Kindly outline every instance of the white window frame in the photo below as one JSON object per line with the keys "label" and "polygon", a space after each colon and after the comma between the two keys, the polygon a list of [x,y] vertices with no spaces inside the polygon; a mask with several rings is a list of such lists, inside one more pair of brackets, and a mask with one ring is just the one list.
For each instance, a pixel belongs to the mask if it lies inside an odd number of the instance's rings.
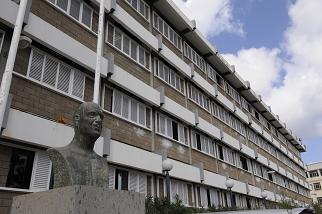
{"label": "white window frame", "polygon": [[[183,45],[183,41],[181,36],[166,22],[165,22],[154,10],[152,15],[153,17],[153,27],[161,34],[172,44],[181,52],[182,52]],[[174,31],[173,32],[173,37],[177,36],[177,44],[175,44],[175,41],[171,41],[170,34],[170,30]],[[161,33],[161,30],[160,32],[159,19],[162,20],[163,25],[162,28],[163,29]],[[167,25],[168,27],[168,32],[166,35],[164,32],[164,25]],[[156,21],[158,26],[155,25]],[[156,18],[157,20],[157,21],[155,20]]]}
{"label": "white window frame", "polygon": [[[134,8],[132,4],[132,2],[134,0],[126,0],[124,1],[132,8],[141,16],[149,23],[151,19],[150,14],[150,9],[151,11],[150,7],[145,1],[141,0],[137,0],[137,8]],[[149,14],[148,15],[148,18],[146,18],[146,16],[140,12],[140,2],[142,1],[144,5],[144,9],[145,13]],[[147,5],[148,9],[148,11],[145,11]],[[130,1],[131,1],[131,3],[129,2]]]}
{"label": "white window frame", "polygon": [[[189,86],[188,99],[192,101],[192,102],[196,104],[206,111],[210,113],[211,113],[211,102],[209,98],[201,91],[194,86],[190,83]],[[208,100],[207,101],[208,110],[205,106],[204,108],[204,106],[204,99]],[[195,98],[198,100],[195,100],[193,95],[193,90],[195,90],[196,96]],[[200,93],[201,95],[202,100],[200,100]]]}
{"label": "white window frame", "polygon": [[[141,127],[145,129],[152,130],[152,109],[148,106],[144,104],[136,99],[125,94],[113,88],[111,88],[113,92],[113,99],[111,105],[112,110],[110,112],[105,109],[103,110],[110,113],[117,117],[122,119],[126,121]],[[121,104],[121,114],[119,114],[114,111],[115,101],[115,94],[116,92],[122,95]],[[132,100],[136,102],[137,104],[137,122],[131,120],[131,104],[130,104]],[[128,114],[128,118],[124,117],[123,117],[122,113],[123,107],[123,96],[125,96],[129,99]],[[144,106],[145,111],[144,112],[144,125],[139,122],[140,121],[139,114],[139,107],[140,105]],[[150,109],[150,127],[147,127],[146,120],[147,122],[147,117],[146,110],[147,108]],[[104,86],[103,94],[105,94],[106,87],[108,87],[109,86],[105,85]]]}
{"label": "white window frame", "polygon": [[[184,56],[186,57],[198,67],[202,72],[206,73],[207,71],[207,64],[205,60],[188,44],[185,41],[183,45],[184,47]],[[200,64],[198,64],[198,61],[200,61]],[[204,65],[202,69],[202,64]],[[188,51],[189,50],[191,51]]]}
{"label": "white window frame", "polygon": [[[93,28],[93,14],[96,13],[92,7],[91,7],[83,1],[80,1],[80,8],[79,15],[78,19],[77,19],[71,15],[70,16],[70,12],[71,0],[66,0],[68,1],[67,6],[67,11],[64,10],[57,5],[57,0],[53,0],[56,2],[54,3],[53,3],[49,0],[46,1],[56,8],[64,13],[69,17],[76,21],[81,25],[89,30],[96,35],[97,35],[97,33],[93,31],[92,26]],[[82,22],[82,17],[83,9],[84,5],[90,9],[91,11],[91,21],[90,26],[88,26]]]}
{"label": "white window frame", "polygon": [[[111,23],[107,21],[105,39],[105,43],[110,45],[115,49],[120,52],[128,58],[139,65],[139,66],[148,71],[151,72],[151,53],[145,48],[137,43],[137,42],[130,38],[130,36],[126,35],[123,31]],[[123,38],[125,37],[130,40],[129,45],[129,54],[123,51]],[[115,31],[118,31],[121,35],[121,46],[120,48],[115,45]],[[113,28],[113,40],[111,44],[108,40],[108,27],[110,24]],[[133,59],[131,55],[132,45],[132,43],[134,43],[137,45],[136,50],[136,59]],[[140,49],[141,47],[144,51],[144,63],[143,65],[140,61],[139,55]],[[149,57],[147,60],[146,56],[148,53]],[[148,64],[148,69],[147,67]]]}
{"label": "white window frame", "polygon": [[[52,56],[45,52],[38,49],[34,47],[32,47],[30,53],[28,66],[27,73],[25,77],[29,80],[30,80],[57,92],[60,93],[77,100],[81,101],[85,100],[84,99],[85,86],[86,76],[84,73],[82,97],[81,98],[76,96],[72,94],[72,90],[74,77],[74,72],[82,72],[63,62],[55,57]],[[54,87],[43,82],[43,77],[46,57],[49,57],[53,59],[59,63],[71,69],[68,93],[65,92],[56,88],[57,86],[57,80],[58,74],[56,77],[55,87]],[[44,55],[44,60],[43,62],[40,81],[34,79],[29,76],[30,75],[31,63],[34,51],[35,51],[43,55]],[[61,66],[58,66],[58,70],[59,68]]]}
{"label": "white window frame", "polygon": [[[166,115],[160,112],[156,112],[155,121],[156,133],[172,141],[179,143],[184,146],[189,147],[189,139],[188,134],[189,136],[189,131],[187,127],[183,124],[166,116]],[[173,122],[177,123],[178,129],[177,134],[178,132],[178,140],[173,139],[173,134],[172,132],[172,136],[168,135],[168,126],[170,120],[171,124],[172,127],[172,122]],[[161,133],[159,130],[161,126],[160,125],[160,116],[164,117],[165,119],[165,125],[164,130],[165,128],[165,134]],[[184,137],[185,142],[180,141],[180,137],[179,126],[182,126],[183,130],[183,134],[184,134],[183,139]],[[186,137],[185,132],[184,130],[187,130],[187,135]],[[158,123],[159,121],[159,125]]]}
{"label": "white window frame", "polygon": [[[216,158],[216,146],[214,141],[209,137],[202,134],[201,133],[194,130],[192,130],[191,133],[191,147],[195,150],[202,153],[214,158]],[[197,143],[197,139],[196,134],[199,134],[200,136],[200,142],[201,150],[198,149]],[[213,154],[211,154],[211,149],[210,151],[211,146],[212,144],[213,150]],[[205,145],[206,143],[207,145],[207,146]],[[207,150],[209,151],[207,152],[206,150]],[[207,149],[205,148],[209,148]]]}
{"label": "white window frame", "polygon": [[[185,84],[186,86],[184,78],[181,77],[178,73],[173,70],[163,62],[159,59],[155,58],[154,61],[154,71],[155,76],[163,82],[164,82],[172,88],[177,91],[181,94],[185,96],[186,91],[185,88]],[[169,68],[169,82],[166,81],[165,78],[163,79],[160,74],[160,63],[168,68]],[[176,79],[179,78],[180,87],[179,88],[183,90],[183,92],[171,84],[171,72],[173,72],[175,76],[175,84],[177,84],[177,83]],[[181,81],[180,80],[183,80],[183,85],[181,85]]]}

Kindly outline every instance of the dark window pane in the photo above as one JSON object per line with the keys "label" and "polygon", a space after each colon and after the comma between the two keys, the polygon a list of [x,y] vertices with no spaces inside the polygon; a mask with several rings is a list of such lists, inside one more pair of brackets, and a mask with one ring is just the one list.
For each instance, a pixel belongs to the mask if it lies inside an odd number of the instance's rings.
{"label": "dark window pane", "polygon": [[198,134],[196,134],[197,145],[197,149],[201,151],[201,144],[200,135]]}
{"label": "dark window pane", "polygon": [[172,127],[173,135],[173,139],[178,141],[178,124],[177,123],[172,121]]}
{"label": "dark window pane", "polygon": [[6,186],[6,187],[17,188],[25,189],[29,189],[31,177],[34,158],[34,152],[15,148],[15,149],[12,150],[12,154],[10,162],[10,167],[7,179]]}

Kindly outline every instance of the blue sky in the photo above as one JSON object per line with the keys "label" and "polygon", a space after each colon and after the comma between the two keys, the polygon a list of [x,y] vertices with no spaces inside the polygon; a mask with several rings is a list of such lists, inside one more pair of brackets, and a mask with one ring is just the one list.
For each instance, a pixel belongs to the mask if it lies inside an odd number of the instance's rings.
{"label": "blue sky", "polygon": [[294,132],[298,136],[302,138],[307,147],[307,152],[301,154],[305,163],[322,161],[322,122],[322,73],[320,69],[322,65],[322,13],[322,0],[316,0],[209,0],[173,0],[189,18],[197,20],[197,27],[218,49],[230,63],[235,65],[237,71],[245,80],[249,80],[253,89],[262,96],[264,100]]}

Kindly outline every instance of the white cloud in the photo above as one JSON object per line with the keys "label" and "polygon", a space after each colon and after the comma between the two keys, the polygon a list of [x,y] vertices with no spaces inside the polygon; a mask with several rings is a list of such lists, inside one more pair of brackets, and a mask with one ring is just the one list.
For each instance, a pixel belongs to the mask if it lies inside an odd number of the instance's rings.
{"label": "white cloud", "polygon": [[[236,55],[227,54],[226,56],[229,62],[236,65],[236,69],[245,79],[249,79],[255,91],[262,94],[267,104],[272,106],[272,110],[276,113],[280,115],[282,120],[286,121],[287,125],[293,129],[297,134],[305,139],[312,139],[318,137],[322,137],[322,50],[322,1],[318,0],[304,1],[306,0],[299,0],[289,6],[289,15],[291,22],[290,26],[286,29],[284,39],[280,47],[271,50],[264,48],[253,48],[239,51]],[[279,88],[271,84],[278,79],[283,69],[285,71],[285,75]],[[282,58],[279,54],[279,49],[288,55],[288,59]]]}
{"label": "white cloud", "polygon": [[264,47],[259,48],[243,49],[236,54],[237,55],[229,54],[223,56],[232,64],[236,65],[236,71],[245,79],[250,81],[252,89],[254,90],[264,98],[269,97],[272,88],[274,84],[278,81],[279,73],[282,67],[282,63],[278,56],[280,52],[280,50],[276,48],[274,49],[268,49]]}
{"label": "white cloud", "polygon": [[197,28],[206,36],[214,36],[219,34],[223,32],[228,32],[243,36],[245,35],[242,24],[238,21],[234,20],[232,12],[233,10],[232,5],[230,0],[189,0],[185,1],[181,0],[173,0],[177,5],[185,14],[191,20],[195,19],[197,23]]}

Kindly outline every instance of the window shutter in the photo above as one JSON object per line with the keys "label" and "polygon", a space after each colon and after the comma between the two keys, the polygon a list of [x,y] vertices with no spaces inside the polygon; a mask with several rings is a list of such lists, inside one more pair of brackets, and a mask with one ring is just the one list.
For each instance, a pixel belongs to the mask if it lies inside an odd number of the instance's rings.
{"label": "window shutter", "polygon": [[82,23],[89,27],[91,27],[91,26],[92,10],[87,6],[83,3],[82,21]]}
{"label": "window shutter", "polygon": [[130,53],[130,42],[129,38],[124,36],[123,39],[123,52],[127,54],[128,56]]}
{"label": "window shutter", "polygon": [[179,133],[179,141],[185,143],[184,128],[181,124],[178,125]]}
{"label": "window shutter", "polygon": [[122,116],[126,118],[129,118],[129,103],[130,101],[128,97],[123,95],[123,101],[122,112]]}
{"label": "window shutter", "polygon": [[207,207],[207,201],[208,203],[207,198],[207,193],[205,188],[204,187],[200,187],[201,197],[201,203],[203,207]]}
{"label": "window shutter", "polygon": [[187,184],[183,184],[183,203],[187,205],[188,205],[188,189]]}
{"label": "window shutter", "polygon": [[46,152],[40,151],[35,153],[35,155],[33,169],[30,188],[31,190],[40,191],[48,190],[49,188],[50,179],[51,173],[51,168],[52,164]]}
{"label": "window shutter", "polygon": [[57,70],[58,66],[58,62],[50,57],[46,56],[44,72],[43,77],[43,82],[51,86],[55,87],[56,83]]}
{"label": "window shutter", "polygon": [[121,115],[121,110],[122,98],[122,94],[115,90],[114,91],[114,97],[113,97],[114,99],[113,112],[117,114]]}
{"label": "window shutter", "polygon": [[165,132],[165,129],[166,119],[163,115],[159,114],[160,124],[160,128],[159,132],[163,134],[167,134]]}
{"label": "window shutter", "polygon": [[171,120],[167,118],[166,122],[167,120],[167,136],[171,137],[172,138],[173,137],[172,126],[172,120]]}
{"label": "window shutter", "polygon": [[135,191],[135,192],[139,191],[137,190],[138,188],[137,189],[138,183],[138,177],[136,173],[134,172],[130,172],[129,175],[129,190],[131,191]]}
{"label": "window shutter", "polygon": [[57,5],[62,9],[66,11],[67,11],[68,0],[57,0]]}
{"label": "window shutter", "polygon": [[146,183],[147,178],[146,175],[142,174],[139,174],[139,192],[142,193],[146,194],[147,190],[146,192],[147,182]]}
{"label": "window shutter", "polygon": [[70,10],[69,12],[71,16],[78,20],[79,20],[80,8],[80,1],[78,0],[71,0],[70,6]]}
{"label": "window shutter", "polygon": [[85,81],[83,80],[85,80],[85,76],[82,72],[75,70],[74,71],[73,86],[72,93],[75,97],[76,96],[80,98],[83,98],[84,85]]}
{"label": "window shutter", "polygon": [[170,185],[171,189],[171,198],[173,202],[175,201],[175,197],[177,194],[177,185],[176,181],[171,181],[171,187]]}
{"label": "window shutter", "polygon": [[113,167],[109,167],[108,172],[108,183],[109,181],[108,188],[111,189],[115,189],[115,168]]}
{"label": "window shutter", "polygon": [[29,76],[30,77],[36,80],[40,81],[41,79],[42,70],[43,66],[44,59],[44,55],[38,52],[33,50],[32,53],[32,58],[30,67]]}
{"label": "window shutter", "polygon": [[193,148],[197,148],[197,143],[196,134],[194,131],[192,134],[192,140]]}
{"label": "window shutter", "polygon": [[139,122],[141,125],[145,125],[145,106],[141,104],[139,104]]}
{"label": "window shutter", "polygon": [[139,104],[134,100],[132,98],[131,103],[131,119],[133,122],[137,122],[138,110],[137,105]]}
{"label": "window shutter", "polygon": [[62,64],[60,64],[59,71],[57,87],[58,89],[63,91],[67,93],[69,92],[70,79],[71,69],[68,67]]}

